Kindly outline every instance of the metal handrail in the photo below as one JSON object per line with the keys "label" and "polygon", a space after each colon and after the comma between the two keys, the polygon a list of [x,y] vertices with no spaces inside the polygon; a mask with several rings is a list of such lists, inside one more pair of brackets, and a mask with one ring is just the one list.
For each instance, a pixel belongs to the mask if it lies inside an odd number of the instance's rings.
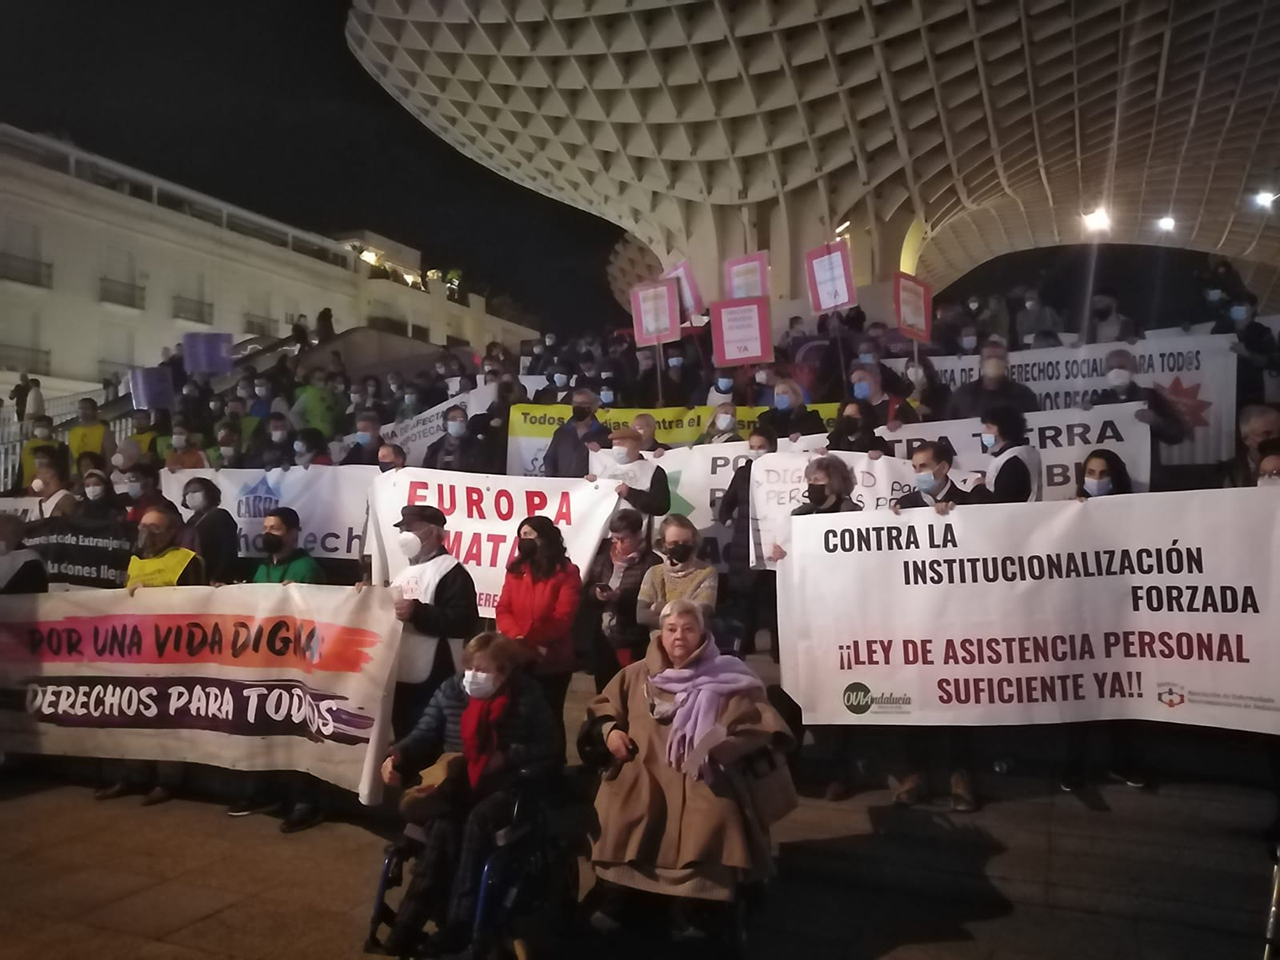
{"label": "metal handrail", "polygon": [[173,299],[173,318],[213,325],[213,304],[198,299],[175,295]]}
{"label": "metal handrail", "polygon": [[52,288],[52,264],[10,253],[0,253],[0,279],[13,281],[37,287]]}
{"label": "metal handrail", "polygon": [[143,286],[107,277],[100,277],[99,300],[140,310],[145,309],[145,287]]}
{"label": "metal handrail", "polygon": [[280,322],[274,318],[247,312],[244,315],[244,327],[245,333],[255,336],[269,337],[278,336]]}

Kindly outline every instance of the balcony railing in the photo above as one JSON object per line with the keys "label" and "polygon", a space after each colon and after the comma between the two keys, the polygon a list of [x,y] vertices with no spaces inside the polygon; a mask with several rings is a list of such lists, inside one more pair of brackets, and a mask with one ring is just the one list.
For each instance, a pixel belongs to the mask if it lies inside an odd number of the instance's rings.
{"label": "balcony railing", "polygon": [[247,335],[262,337],[275,337],[279,335],[279,322],[273,318],[246,312],[244,316],[244,330]]}
{"label": "balcony railing", "polygon": [[145,309],[145,287],[123,281],[102,277],[100,281],[100,301],[124,306],[139,310]]}
{"label": "balcony railing", "polygon": [[196,299],[176,295],[173,299],[173,318],[180,319],[209,325],[213,325],[214,304]]}
{"label": "balcony railing", "polygon": [[32,348],[0,343],[0,369],[4,369],[46,376],[50,374],[50,351]]}
{"label": "balcony railing", "polygon": [[0,253],[0,279],[13,281],[37,287],[50,288],[52,284],[52,264],[7,253]]}

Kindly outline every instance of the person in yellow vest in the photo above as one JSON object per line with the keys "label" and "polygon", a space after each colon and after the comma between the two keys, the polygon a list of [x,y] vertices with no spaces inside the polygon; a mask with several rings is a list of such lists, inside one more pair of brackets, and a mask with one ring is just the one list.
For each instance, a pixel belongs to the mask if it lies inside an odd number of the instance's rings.
{"label": "person in yellow vest", "polygon": [[156,448],[157,431],[153,428],[151,412],[145,409],[135,409],[131,412],[132,430],[128,438],[138,444],[142,458],[147,462],[158,463]]}
{"label": "person in yellow vest", "polygon": [[72,463],[78,463],[80,455],[85,452],[92,452],[101,455],[105,462],[109,462],[116,451],[116,443],[108,425],[100,419],[97,401],[87,397],[80,400],[78,406],[78,422],[69,430],[68,439]]}
{"label": "person in yellow vest", "polygon": [[14,484],[15,488],[28,489],[36,475],[37,463],[37,449],[48,448],[54,451],[51,456],[70,468],[70,453],[67,445],[54,437],[52,420],[47,414],[32,419],[32,437],[24,441],[21,450],[21,466],[20,483]]}
{"label": "person in yellow vest", "polygon": [[[127,567],[126,589],[131,597],[141,588],[203,585],[207,583],[202,559],[193,551],[177,545],[177,539],[183,525],[181,517],[173,507],[152,507],[144,511],[138,529],[138,549]],[[96,792],[95,798],[101,800],[112,799],[132,793],[145,793],[141,804],[148,806],[163,803],[171,798],[182,782],[182,764],[170,761],[129,760],[124,762],[118,778],[112,785]]]}

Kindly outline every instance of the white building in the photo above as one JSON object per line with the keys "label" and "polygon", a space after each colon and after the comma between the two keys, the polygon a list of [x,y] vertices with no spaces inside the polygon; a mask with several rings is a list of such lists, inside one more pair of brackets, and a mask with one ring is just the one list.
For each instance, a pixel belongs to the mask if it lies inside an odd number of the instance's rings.
{"label": "white building", "polygon": [[423,278],[419,252],[365,232],[339,241],[280,223],[54,140],[0,124],[0,397],[6,396],[20,369],[40,377],[47,399],[91,391],[110,374],[159,362],[162,348],[177,343],[185,332],[219,330],[241,337],[283,335],[301,314],[312,324],[321,308],[332,309],[336,330],[366,325],[443,346],[497,340],[514,349],[537,332],[488,314],[482,297],[452,300],[444,284]]}

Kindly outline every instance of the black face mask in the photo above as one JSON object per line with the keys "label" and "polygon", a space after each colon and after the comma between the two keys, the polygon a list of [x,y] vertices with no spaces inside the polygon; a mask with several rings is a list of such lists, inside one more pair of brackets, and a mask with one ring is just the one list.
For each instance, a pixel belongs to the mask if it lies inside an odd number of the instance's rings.
{"label": "black face mask", "polygon": [[572,409],[572,416],[573,420],[580,422],[586,421],[591,415],[591,409],[586,406],[574,405]]}
{"label": "black face mask", "polygon": [[691,559],[694,553],[694,545],[691,543],[676,543],[666,547],[666,551],[669,561],[672,565],[676,565],[684,563]]}
{"label": "black face mask", "polygon": [[394,463],[378,462],[379,471],[384,473],[394,469],[395,466]]}
{"label": "black face mask", "polygon": [[1094,318],[1101,320],[1106,319],[1112,315],[1112,308],[1109,306],[1099,306],[1091,308]]}
{"label": "black face mask", "polygon": [[847,416],[840,416],[836,422],[835,431],[838,434],[852,436],[856,436],[862,432],[862,423],[861,418],[855,418]]}
{"label": "black face mask", "polygon": [[811,504],[818,505],[824,504],[828,496],[826,484],[809,483],[807,487],[806,492],[806,498]]}
{"label": "black face mask", "polygon": [[264,533],[262,539],[262,545],[265,552],[270,555],[276,555],[282,551],[284,544],[283,537],[270,533]]}
{"label": "black face mask", "polygon": [[517,545],[517,551],[520,558],[526,560],[530,560],[537,554],[538,548],[538,544],[535,539],[527,538],[519,538]]}

